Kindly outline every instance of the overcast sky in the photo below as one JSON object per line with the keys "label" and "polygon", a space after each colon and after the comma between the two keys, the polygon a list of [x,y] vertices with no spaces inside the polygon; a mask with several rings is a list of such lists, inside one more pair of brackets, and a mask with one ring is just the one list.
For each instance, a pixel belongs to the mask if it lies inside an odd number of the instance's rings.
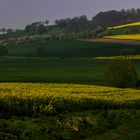
{"label": "overcast sky", "polygon": [[23,27],[27,24],[37,21],[43,21],[47,19],[53,21],[53,20],[67,17],[71,17],[83,15],[83,14],[88,16],[88,19],[92,17],[96,14],[101,11],[112,10],[117,10],[131,8],[140,8],[140,0],[0,0],[0,28],[3,27],[10,27],[12,28]]}

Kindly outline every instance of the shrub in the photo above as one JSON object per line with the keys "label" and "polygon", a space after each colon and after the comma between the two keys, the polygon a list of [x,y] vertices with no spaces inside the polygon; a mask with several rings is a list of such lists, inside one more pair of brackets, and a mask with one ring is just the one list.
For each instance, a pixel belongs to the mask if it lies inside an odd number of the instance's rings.
{"label": "shrub", "polygon": [[129,60],[129,56],[135,55],[136,54],[136,50],[134,49],[127,48],[122,50],[121,49],[120,55],[128,58]]}
{"label": "shrub", "polygon": [[7,50],[6,46],[2,45],[0,45],[0,56],[2,60],[3,58],[6,54],[8,54],[8,50]]}
{"label": "shrub", "polygon": [[136,87],[138,79],[138,76],[134,66],[133,65],[131,61],[125,60],[119,60],[121,61],[117,61],[113,62],[109,68],[109,69],[106,75],[106,79],[111,85],[119,88],[123,88]]}
{"label": "shrub", "polygon": [[47,54],[46,49],[45,47],[39,47],[36,49],[36,53],[37,57],[46,57],[46,52]]}

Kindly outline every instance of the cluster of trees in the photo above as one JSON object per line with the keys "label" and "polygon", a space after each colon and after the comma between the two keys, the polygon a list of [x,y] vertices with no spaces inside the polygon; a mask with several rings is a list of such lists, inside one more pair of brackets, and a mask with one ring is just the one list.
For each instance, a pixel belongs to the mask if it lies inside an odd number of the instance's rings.
{"label": "cluster of trees", "polygon": [[0,56],[2,60],[6,54],[7,56],[8,52],[7,45],[9,45],[5,42],[0,42]]}
{"label": "cluster of trees", "polygon": [[128,9],[126,10],[122,9],[121,11],[111,10],[106,12],[102,12],[98,13],[94,18],[93,16],[92,23],[96,25],[98,24],[104,27],[107,27],[119,25],[128,23],[138,21],[140,20],[140,9],[136,9],[132,8],[134,9]]}
{"label": "cluster of trees", "polygon": [[137,87],[138,79],[138,75],[132,62],[127,60],[116,60],[118,61],[113,61],[112,65],[110,66],[106,77],[107,77],[107,81],[111,83],[113,87],[114,86],[120,88],[132,88]]}
{"label": "cluster of trees", "polygon": [[26,26],[25,28],[25,32],[29,33],[30,35],[37,34],[45,33],[47,30],[46,26],[49,24],[49,20],[44,21],[46,22],[35,22],[31,24]]}
{"label": "cluster of trees", "polygon": [[103,27],[101,28],[105,28],[107,27],[119,25],[128,23],[138,21],[140,20],[140,9],[129,9],[125,10],[123,9],[120,11],[112,10],[104,12],[101,12],[97,14],[97,15],[92,18],[92,20],[88,20],[88,18],[84,15],[78,17],[70,18],[66,18],[58,20],[55,21],[56,25],[62,28],[67,28],[68,31],[73,32],[78,32],[87,31],[95,29],[99,26]]}
{"label": "cluster of trees", "polygon": [[2,34],[14,32],[14,29],[9,28],[7,29],[3,27],[3,28],[0,29],[0,34]]}
{"label": "cluster of trees", "polygon": [[87,30],[89,21],[88,22],[87,16],[83,15],[81,16],[72,18],[68,18],[57,20],[55,22],[56,25],[62,28],[63,26],[63,28],[67,28],[67,31],[74,32],[76,33],[79,32]]}
{"label": "cluster of trees", "polygon": [[58,20],[55,20],[55,25],[49,26],[48,27],[49,20],[47,20],[44,22],[37,22],[31,23],[31,24],[26,26],[25,28],[25,32],[29,34],[30,35],[45,33],[47,33],[48,30],[52,30],[57,28],[58,27],[62,30],[64,34],[71,33],[85,32],[87,33],[92,29],[96,29],[97,26],[93,25],[91,21],[89,20],[88,19],[86,15],[82,15],[82,16],[71,18],[66,18]]}
{"label": "cluster of trees", "polygon": [[36,48],[36,56],[39,57],[46,57],[47,55],[47,51],[45,47],[41,46],[40,46]]}
{"label": "cluster of trees", "polygon": [[82,38],[96,38],[101,37],[105,35],[106,35],[107,32],[105,32],[105,28],[99,25],[96,25],[92,24],[92,22],[88,20],[88,18],[84,15],[83,15],[79,17],[69,18],[57,20],[55,22],[58,27],[63,28],[65,29],[65,33],[77,33],[82,32],[83,34]]}
{"label": "cluster of trees", "polygon": [[[80,32],[84,32],[83,37],[88,38],[96,38],[101,37],[105,35],[110,35],[112,34],[111,31],[105,31],[106,28],[112,26],[110,27],[114,26],[128,23],[138,21],[140,20],[140,9],[128,9],[126,10],[122,9],[121,11],[111,10],[112,11],[102,12],[98,13],[97,15],[92,18],[92,20],[88,20],[88,18],[84,15],[78,17],[70,18],[66,18],[58,20],[55,21],[56,26],[62,28],[64,28],[66,33],[71,32],[77,33]],[[140,30],[136,28],[137,29],[126,29],[124,32],[124,34],[135,33],[140,33]]]}
{"label": "cluster of trees", "polygon": [[106,80],[113,86],[120,88],[135,88],[139,86],[140,86],[139,83],[139,78],[137,73],[135,67],[132,62],[129,58],[129,56],[135,55],[136,54],[136,50],[128,48],[121,50],[120,55],[125,57],[123,58],[125,59],[117,60],[113,60],[113,62],[110,66],[105,76],[106,76]]}
{"label": "cluster of trees", "polygon": [[89,30],[85,32],[84,31],[83,38],[100,38],[107,35],[108,36],[109,35],[109,31],[105,31],[107,30],[101,26],[97,26],[97,27],[91,30]]}

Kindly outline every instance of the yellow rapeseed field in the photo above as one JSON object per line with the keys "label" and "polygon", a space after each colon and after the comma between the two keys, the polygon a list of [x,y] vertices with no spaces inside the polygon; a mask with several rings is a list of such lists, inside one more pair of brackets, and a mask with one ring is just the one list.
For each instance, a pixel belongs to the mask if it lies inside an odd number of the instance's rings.
{"label": "yellow rapeseed field", "polygon": [[0,86],[0,106],[1,114],[4,115],[8,116],[13,115],[23,115],[32,116],[40,114],[45,114],[62,112],[67,111],[76,111],[93,109],[97,109],[128,108],[136,108],[140,107],[140,90],[126,89],[121,89],[108,87],[91,85],[69,84],[52,84],[26,83],[1,83]]}
{"label": "yellow rapeseed field", "polygon": [[126,24],[118,26],[110,27],[107,29],[115,29],[127,27],[132,26],[140,26],[140,22],[133,22],[135,23]]}
{"label": "yellow rapeseed field", "polygon": [[140,38],[140,34],[131,34],[127,35],[119,35],[107,36],[103,37],[106,38],[113,39],[117,39],[130,40],[138,40],[139,42]]}
{"label": "yellow rapeseed field", "polygon": [[[109,56],[107,57],[97,57],[94,59],[101,60],[108,60],[121,59],[128,59],[128,57],[124,56]],[[129,59],[134,60],[140,60],[140,55],[131,55],[130,54]]]}

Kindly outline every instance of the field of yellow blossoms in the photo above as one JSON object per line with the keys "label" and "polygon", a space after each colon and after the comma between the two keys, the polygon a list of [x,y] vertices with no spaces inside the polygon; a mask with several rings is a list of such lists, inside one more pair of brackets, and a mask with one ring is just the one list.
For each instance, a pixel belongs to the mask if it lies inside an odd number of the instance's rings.
{"label": "field of yellow blossoms", "polygon": [[103,37],[105,38],[112,39],[116,39],[129,40],[135,40],[139,41],[140,39],[140,34],[132,34],[128,35],[119,35],[107,36]]}
{"label": "field of yellow blossoms", "polygon": [[135,23],[131,23],[117,26],[107,28],[110,29],[117,29],[126,27],[139,26],[140,26],[140,22],[133,22]]}
{"label": "field of yellow blossoms", "polygon": [[77,111],[95,109],[105,109],[128,108],[139,108],[140,106],[140,90],[126,89],[122,89],[100,86],[89,85],[67,84],[48,84],[28,83],[1,83],[0,86],[0,107],[1,115],[7,116],[7,117],[11,115],[24,116],[22,115],[29,116],[35,116],[39,114],[46,114],[55,113],[66,112]]}

